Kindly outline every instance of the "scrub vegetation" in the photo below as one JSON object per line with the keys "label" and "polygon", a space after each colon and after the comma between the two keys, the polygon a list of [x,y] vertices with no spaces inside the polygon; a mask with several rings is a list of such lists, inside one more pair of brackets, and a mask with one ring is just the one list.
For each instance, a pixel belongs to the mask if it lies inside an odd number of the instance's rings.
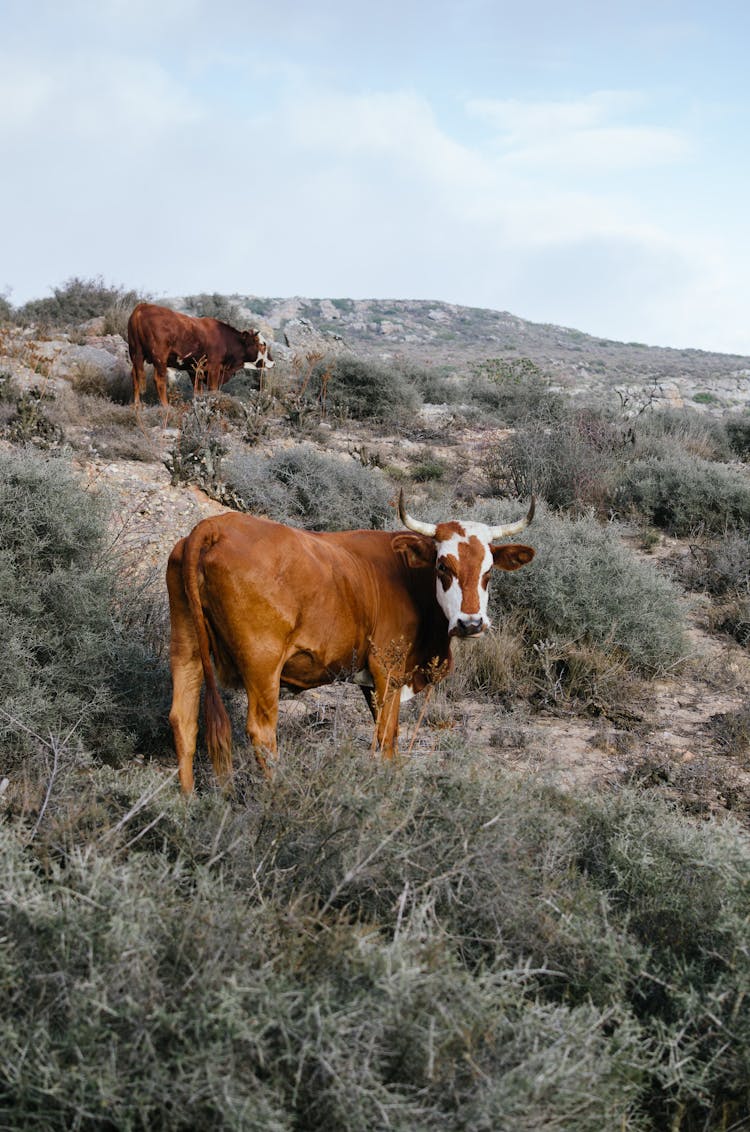
{"label": "scrub vegetation", "polygon": [[[652,735],[645,756],[614,786],[574,785],[512,768],[534,718],[615,730],[622,750],[639,737],[653,690],[687,666],[696,601],[705,626],[740,650],[750,639],[747,422],[740,413],[657,412],[573,401],[530,358],[492,359],[464,372],[397,358],[393,363],[315,353],[296,360],[282,353],[263,390],[249,374],[193,404],[187,382],[172,391],[169,411],[146,405],[138,416],[88,369],[53,385],[27,365],[0,373],[0,610],[5,664],[0,721],[0,1126],[17,1129],[413,1130],[730,1132],[750,1117],[750,856],[748,788],[736,777],[750,745],[747,703],[713,718],[710,734],[726,770],[721,809],[702,804],[689,760],[676,772]],[[122,545],[120,503],[99,486],[106,461],[155,466],[181,500],[201,498],[315,530],[398,526],[394,500],[403,485],[414,513],[430,521],[457,514],[492,523],[519,516],[534,491],[538,515],[521,537],[537,550],[533,565],[491,583],[492,634],[457,649],[457,668],[424,710],[419,699],[404,709],[403,747],[429,732],[429,748],[389,766],[369,755],[363,702],[352,709],[340,685],[281,716],[279,771],[269,784],[241,757],[232,796],[221,795],[200,756],[197,793],[188,803],[178,794],[169,731],[168,623],[163,578]],[[109,289],[73,280],[60,291],[66,319],[82,319],[79,291]],[[455,724],[458,715],[482,710],[494,721],[489,741]],[[241,750],[242,697],[227,699]],[[198,296],[200,311],[224,311],[223,296]],[[461,428],[471,437],[470,459],[456,447]],[[153,540],[163,518],[154,502]]]}

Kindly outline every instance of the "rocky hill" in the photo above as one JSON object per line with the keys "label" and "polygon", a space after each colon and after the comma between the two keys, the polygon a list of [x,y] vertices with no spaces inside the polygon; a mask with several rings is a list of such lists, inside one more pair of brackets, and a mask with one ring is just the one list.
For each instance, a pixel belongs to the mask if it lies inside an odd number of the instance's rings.
{"label": "rocky hill", "polygon": [[350,348],[357,353],[382,359],[404,357],[423,364],[454,366],[487,358],[530,358],[570,393],[593,393],[621,388],[661,386],[668,400],[719,408],[742,407],[750,401],[750,357],[697,350],[653,347],[637,342],[622,343],[551,324],[532,322],[509,313],[432,301],[277,298],[235,295],[223,296],[192,296],[171,300],[177,308],[196,313],[201,300],[219,301],[248,321],[266,324],[279,343],[298,349],[314,344]]}

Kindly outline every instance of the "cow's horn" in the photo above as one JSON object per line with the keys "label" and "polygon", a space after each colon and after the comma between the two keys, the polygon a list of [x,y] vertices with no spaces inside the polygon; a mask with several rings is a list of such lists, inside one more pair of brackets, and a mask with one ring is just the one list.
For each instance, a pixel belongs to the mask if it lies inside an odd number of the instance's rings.
{"label": "cow's horn", "polygon": [[525,517],[515,523],[497,526],[490,528],[490,539],[495,540],[508,537],[520,533],[533,519],[535,512],[535,498],[532,494],[529,511]]}
{"label": "cow's horn", "polygon": [[426,535],[430,537],[434,537],[436,532],[436,525],[422,522],[409,516],[405,509],[404,503],[403,488],[401,488],[399,495],[399,515],[403,525],[414,532]]}

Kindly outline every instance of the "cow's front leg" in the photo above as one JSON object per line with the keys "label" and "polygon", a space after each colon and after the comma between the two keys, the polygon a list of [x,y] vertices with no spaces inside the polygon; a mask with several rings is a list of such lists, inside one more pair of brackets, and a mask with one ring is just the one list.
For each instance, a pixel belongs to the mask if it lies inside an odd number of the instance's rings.
{"label": "cow's front leg", "polygon": [[374,683],[374,692],[368,688],[370,695],[368,699],[375,721],[375,736],[383,757],[387,759],[393,759],[398,753],[399,714],[403,682],[401,671],[394,671],[393,667],[382,667],[371,660],[370,667]]}

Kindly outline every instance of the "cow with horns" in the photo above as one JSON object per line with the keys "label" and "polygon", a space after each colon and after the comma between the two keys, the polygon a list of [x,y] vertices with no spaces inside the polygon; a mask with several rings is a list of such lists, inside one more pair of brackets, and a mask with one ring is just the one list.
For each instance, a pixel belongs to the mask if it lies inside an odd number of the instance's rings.
{"label": "cow with horns", "polygon": [[535,550],[523,544],[495,542],[520,533],[534,517],[534,499],[522,520],[494,527],[471,521],[421,522],[407,514],[401,491],[398,512],[407,532],[364,530],[314,533],[245,514],[228,513],[201,521],[171,552],[167,573],[170,607],[173,698],[170,714],[183,792],[192,792],[201,687],[205,681],[206,742],[217,777],[225,784],[232,774],[231,725],[217,685],[246,689],[248,701],[246,731],[262,771],[269,773],[267,759],[275,759],[280,688],[302,691],[345,677],[360,685],[374,717],[378,742],[385,758],[396,754],[400,704],[447,674],[452,664],[451,638],[478,636],[488,628],[488,586],[492,569],[516,570],[532,560]]}
{"label": "cow with horns", "polygon": [[135,307],[128,321],[127,333],[132,369],[134,403],[137,407],[146,386],[144,361],[154,366],[154,381],[161,404],[167,406],[167,368],[186,370],[191,376],[196,394],[205,382],[209,390],[217,390],[241,368],[262,370],[274,365],[266,339],[255,329],[241,331],[215,318],[189,316],[159,305],[142,302]]}

